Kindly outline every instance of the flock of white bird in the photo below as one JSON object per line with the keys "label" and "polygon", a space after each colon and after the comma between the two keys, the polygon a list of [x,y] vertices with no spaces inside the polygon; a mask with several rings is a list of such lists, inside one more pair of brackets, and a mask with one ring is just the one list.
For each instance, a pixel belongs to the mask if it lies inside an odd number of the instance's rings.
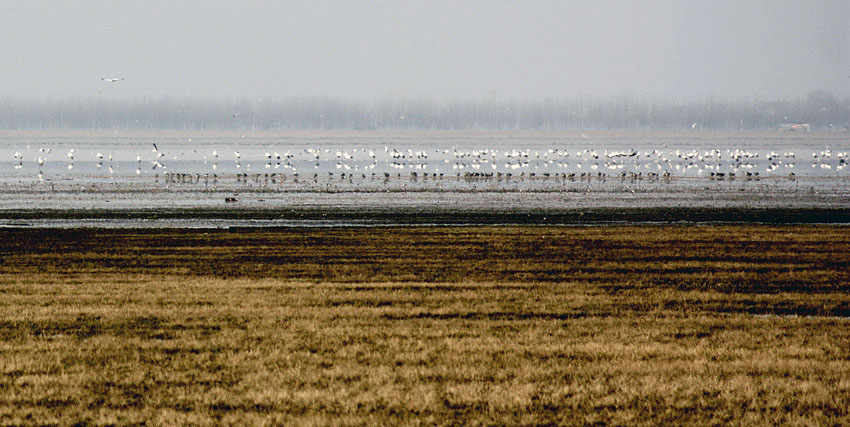
{"label": "flock of white bird", "polygon": [[[820,176],[845,176],[850,158],[847,151],[834,152],[828,148],[800,155],[792,151],[752,151],[737,149],[684,150],[680,149],[628,150],[589,149],[573,150],[556,148],[542,149],[462,149],[455,147],[439,149],[357,148],[346,149],[310,148],[277,151],[270,149],[259,156],[255,149],[249,157],[236,150],[224,153],[215,148],[203,155],[201,147],[173,149],[179,155],[168,155],[154,143],[149,154],[138,150],[133,162],[125,158],[118,163],[112,153],[92,152],[85,155],[70,147],[62,160],[54,158],[52,148],[39,148],[31,156],[39,180],[44,181],[46,165],[62,162],[70,172],[78,161],[86,162],[88,169],[94,164],[94,172],[111,175],[131,164],[133,172],[122,175],[179,174],[214,176],[233,174],[239,178],[250,173],[256,174],[334,176],[351,179],[371,177],[407,176],[414,177],[560,177],[564,178],[620,176],[641,177],[705,177],[713,179],[731,179],[742,177],[815,175]],[[24,169],[26,155],[16,150],[12,160],[15,169]]]}

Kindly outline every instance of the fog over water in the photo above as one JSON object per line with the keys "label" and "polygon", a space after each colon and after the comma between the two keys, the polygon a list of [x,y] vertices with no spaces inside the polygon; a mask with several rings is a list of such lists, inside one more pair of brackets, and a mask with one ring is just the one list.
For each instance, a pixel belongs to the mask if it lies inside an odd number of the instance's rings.
{"label": "fog over water", "polygon": [[[626,94],[673,100],[711,97],[776,99],[801,96],[822,89],[842,98],[850,96],[850,1],[715,1],[711,2],[537,1],[416,1],[238,2],[209,0],[126,2],[98,1],[40,2],[4,2],[0,20],[0,57],[4,64],[0,96],[18,99],[59,99],[80,98],[129,99],[170,97],[174,99],[283,98],[297,96],[327,96],[345,99],[405,98],[454,99],[529,99]],[[103,83],[100,77],[125,77],[114,84]]]}
{"label": "fog over water", "polygon": [[138,226],[163,226],[149,215],[181,227],[184,212],[206,212],[204,226],[252,225],[257,218],[269,220],[259,225],[393,223],[398,215],[410,221],[444,223],[462,213],[464,223],[495,221],[575,223],[586,210],[604,210],[608,221],[618,221],[624,208],[677,209],[686,216],[658,218],[646,213],[647,221],[716,221],[713,216],[688,216],[689,209],[732,212],[731,220],[751,209],[790,209],[828,212],[820,217],[789,216],[781,221],[848,221],[850,166],[850,1],[687,1],[328,1],[240,2],[209,0],[122,2],[106,1],[0,2],[0,59],[4,63],[0,91],[0,226],[129,226],[122,218],[136,215]]}

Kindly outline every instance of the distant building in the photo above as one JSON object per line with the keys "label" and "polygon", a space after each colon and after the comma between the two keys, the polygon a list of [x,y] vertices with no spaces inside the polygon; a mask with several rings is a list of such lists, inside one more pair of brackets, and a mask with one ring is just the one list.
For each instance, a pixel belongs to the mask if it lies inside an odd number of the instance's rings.
{"label": "distant building", "polygon": [[810,124],[790,123],[781,124],[779,128],[780,131],[789,131],[806,132],[810,132],[811,130]]}

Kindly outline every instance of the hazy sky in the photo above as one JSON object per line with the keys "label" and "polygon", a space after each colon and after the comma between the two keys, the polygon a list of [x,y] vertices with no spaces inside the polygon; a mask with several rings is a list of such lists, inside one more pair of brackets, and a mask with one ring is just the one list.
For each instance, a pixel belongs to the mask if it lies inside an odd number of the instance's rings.
{"label": "hazy sky", "polygon": [[[269,1],[265,2],[206,0],[178,1],[0,1],[0,97],[29,98],[117,97],[124,98],[283,98],[293,96],[326,96],[365,100],[383,97],[427,97],[439,100],[461,98],[529,98],[612,95],[625,94],[680,99],[718,97],[766,99],[802,95],[822,88],[843,97],[850,96],[850,0],[707,1],[498,1],[429,0],[417,1]],[[100,77],[126,77],[115,85],[101,82]]]}

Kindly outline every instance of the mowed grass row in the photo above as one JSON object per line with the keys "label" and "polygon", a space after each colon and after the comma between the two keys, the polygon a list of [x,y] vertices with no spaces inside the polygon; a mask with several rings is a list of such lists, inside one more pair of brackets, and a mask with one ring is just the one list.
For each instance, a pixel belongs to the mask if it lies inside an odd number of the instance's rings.
{"label": "mowed grass row", "polygon": [[[846,255],[835,252],[845,244],[847,227],[734,227],[478,228],[418,229],[349,229],[216,232],[56,231],[57,235],[4,234],[0,281],[0,424],[142,424],[276,423],[393,424],[729,424],[850,424],[850,329]],[[266,261],[245,261],[247,253],[286,260],[300,250],[333,275],[321,276],[267,266]],[[718,248],[759,247],[755,253],[702,258]],[[574,258],[601,260],[583,276],[573,273]],[[212,264],[206,269],[190,257],[170,261],[157,250],[183,252]],[[490,241],[469,266],[454,257]],[[630,248],[656,242],[642,260]],[[647,279],[639,276],[643,264],[660,263]],[[536,280],[519,280],[515,265],[522,265]],[[577,249],[588,241],[598,242],[591,256]],[[396,275],[396,281],[369,280],[369,270],[381,278]],[[423,273],[446,279],[436,282],[417,280]],[[545,277],[566,272],[575,276],[567,280]],[[516,247],[498,241],[503,237],[521,242]],[[123,268],[117,260],[133,258],[139,259]],[[531,244],[555,238],[560,244]]]}

